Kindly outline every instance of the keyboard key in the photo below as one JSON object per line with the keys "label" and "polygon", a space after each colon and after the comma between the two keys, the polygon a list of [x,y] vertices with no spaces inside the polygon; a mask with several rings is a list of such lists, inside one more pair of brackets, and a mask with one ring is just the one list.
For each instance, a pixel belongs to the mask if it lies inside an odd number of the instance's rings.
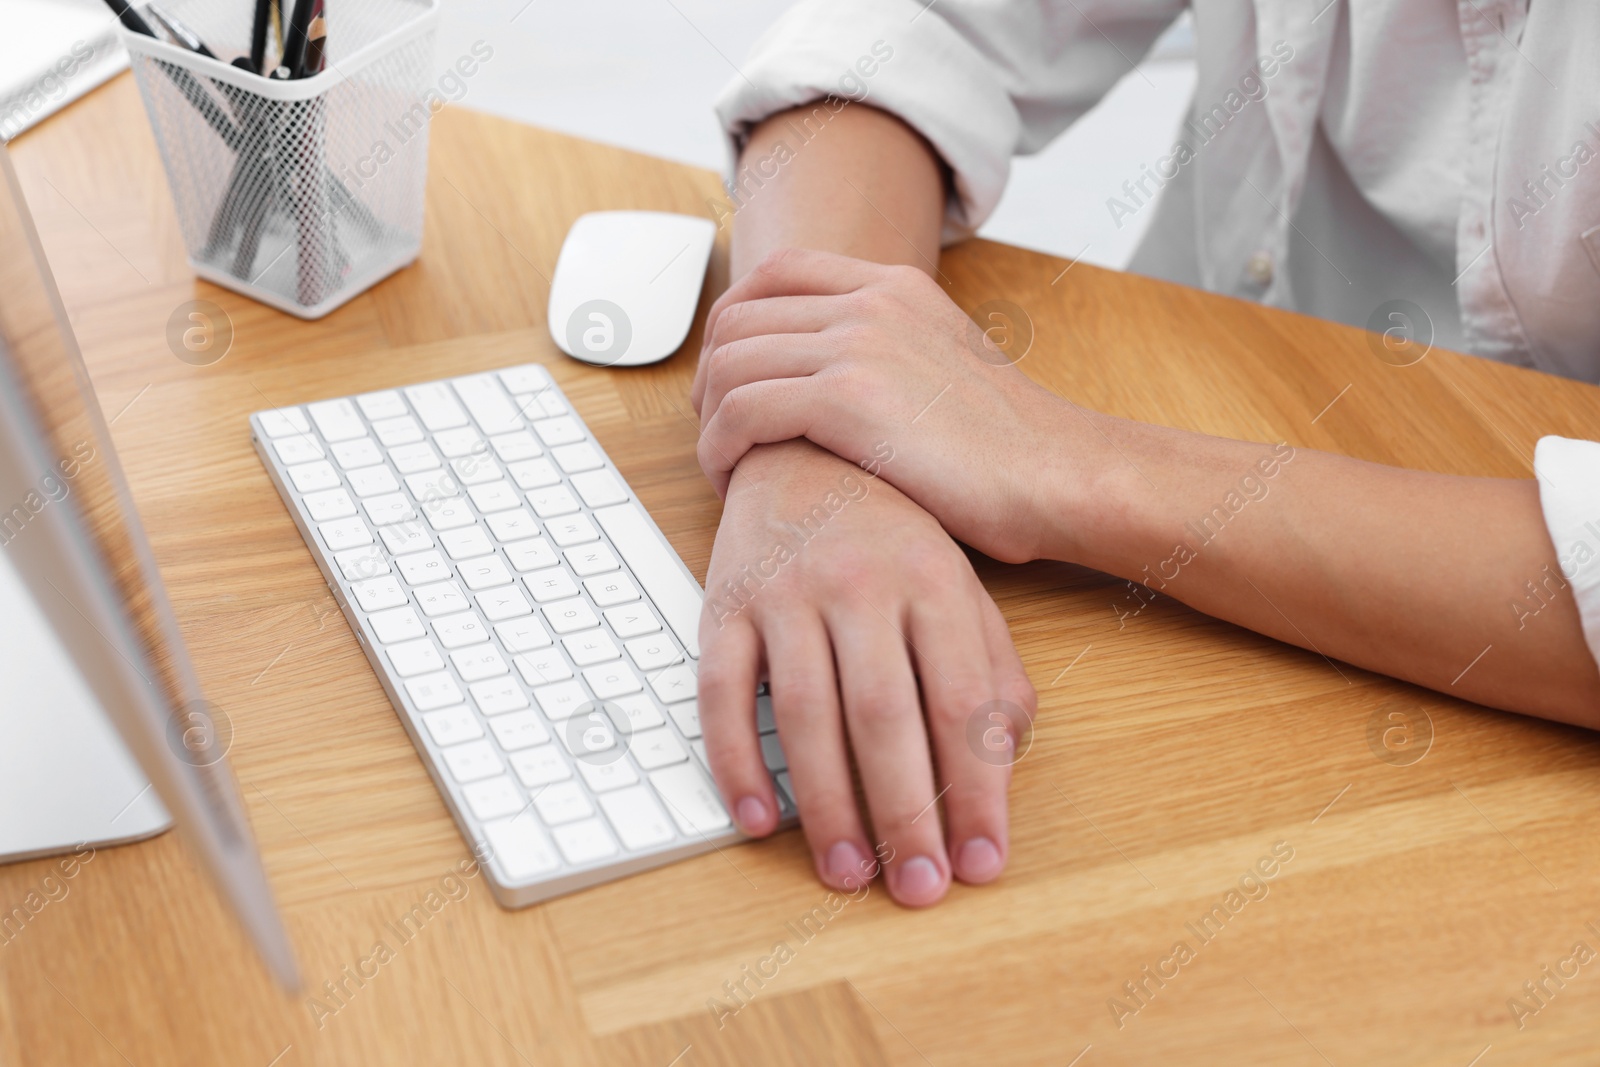
{"label": "keyboard key", "polygon": [[549,741],[549,734],[537,713],[527,710],[500,715],[490,720],[490,728],[501,747],[508,752],[516,752]]}
{"label": "keyboard key", "polygon": [[528,701],[520,686],[509,675],[469,684],[468,690],[479,709],[487,717],[528,708]]}
{"label": "keyboard key", "polygon": [[508,668],[497,649],[492,644],[482,644],[471,648],[455,651],[450,654],[450,659],[463,681],[472,682],[507,674]]}
{"label": "keyboard key", "polygon": [[429,672],[443,670],[444,662],[432,641],[424,638],[388,646],[385,651],[394,670],[402,679]]}
{"label": "keyboard key", "polygon": [[462,457],[486,450],[486,446],[477,431],[470,426],[441,431],[433,436],[433,442],[443,456],[450,458]]}
{"label": "keyboard key", "polygon": [[785,807],[791,809],[795,807],[794,791],[789,773],[785,771],[775,775],[775,781],[779,788],[780,797],[785,803]]}
{"label": "keyboard key", "polygon": [[639,638],[626,642],[624,646],[633,662],[642,670],[648,672],[679,662],[683,657],[669,637],[662,633],[651,636]]}
{"label": "keyboard key", "polygon": [[469,494],[474,504],[480,512],[486,514],[501,512],[520,507],[522,500],[519,494],[511,487],[510,483],[501,480],[470,487]]}
{"label": "keyboard key", "polygon": [[575,782],[564,782],[545,787],[534,796],[534,804],[545,823],[554,826],[590,816],[594,810],[583,790]]}
{"label": "keyboard key", "polygon": [[486,591],[477,595],[476,600],[479,608],[490,622],[497,622],[532,613],[532,606],[520,590],[513,586],[505,586]]}
{"label": "keyboard key", "polygon": [[408,475],[404,479],[407,488],[415,499],[422,503],[441,498],[460,496],[460,488],[453,475],[447,470],[442,468]]}
{"label": "keyboard key", "polygon": [[440,532],[471,525],[476,522],[476,518],[467,502],[461,498],[437,498],[424,501],[420,504],[424,515],[435,532]]}
{"label": "keyboard key", "polygon": [[506,554],[513,567],[520,572],[553,566],[558,562],[555,552],[548,542],[542,538],[534,538],[505,545]]}
{"label": "keyboard key", "polygon": [[588,508],[596,508],[620,503],[631,499],[631,493],[610,470],[601,469],[586,473],[576,474],[571,477],[571,483]]}
{"label": "keyboard key", "polygon": [[259,412],[259,421],[262,428],[269,438],[277,438],[295,434],[303,434],[309,431],[310,425],[304,413],[296,406],[281,409]]}
{"label": "keyboard key", "polygon": [[698,629],[702,598],[701,590],[686,573],[681,563],[662,542],[639,507],[631,503],[595,510],[594,516],[690,656],[699,659]]}
{"label": "keyboard key", "polygon": [[527,491],[560,484],[561,476],[552,463],[546,459],[535,459],[519,462],[508,462],[506,471],[519,488]]}
{"label": "keyboard key", "polygon": [[596,469],[604,466],[604,459],[593,445],[586,441],[578,444],[562,446],[552,450],[552,455],[562,470],[570,475],[584,471]]}
{"label": "keyboard key", "polygon": [[509,393],[514,394],[536,392],[551,387],[552,381],[547,369],[534,363],[500,370],[499,376],[502,383]]}
{"label": "keyboard key", "polygon": [[627,719],[626,725],[619,722],[618,727],[629,734],[662,725],[664,720],[657,706],[648,694],[639,694],[619,697],[607,702],[606,707],[612,712],[614,720],[619,714]]}
{"label": "keyboard key", "polygon": [[342,398],[308,404],[307,409],[323,438],[330,443],[350,440],[365,436],[366,430],[354,404],[348,399]]}
{"label": "keyboard key", "polygon": [[566,570],[557,567],[533,572],[523,576],[523,581],[535,601],[541,603],[574,596],[578,593],[578,589],[571,576]]}
{"label": "keyboard key", "polygon": [[390,553],[397,556],[433,547],[433,542],[420,521],[409,521],[379,528],[384,543]]}
{"label": "keyboard key", "polygon": [[383,462],[383,454],[371,438],[364,435],[357,439],[336,444],[331,447],[332,455],[341,468],[347,471],[373,466]]}
{"label": "keyboard key", "polygon": [[543,454],[543,450],[527,430],[519,430],[514,432],[502,434],[491,437],[490,442],[493,451],[503,462],[512,463],[538,457]]}
{"label": "keyboard key", "polygon": [[483,737],[483,729],[474,715],[464,705],[424,714],[421,719],[435,743],[444,746],[477,739]]}
{"label": "keyboard key", "polygon": [[572,776],[569,766],[554,745],[544,745],[515,753],[510,758],[511,765],[522,784],[531,789],[568,779]]}
{"label": "keyboard key", "polygon": [[367,419],[375,421],[403,416],[409,412],[399,394],[393,391],[379,391],[356,397],[356,402]]}
{"label": "keyboard key", "polygon": [[764,734],[777,729],[770,695],[758,695],[756,703],[758,731]]}
{"label": "keyboard key", "polygon": [[551,638],[540,622],[531,616],[497,624],[494,629],[504,647],[514,654],[550,646]]}
{"label": "keyboard key", "polygon": [[629,749],[642,769],[651,770],[687,760],[689,755],[670,728],[664,727],[632,735]]}
{"label": "keyboard key", "polygon": [[302,493],[308,493],[338,487],[341,483],[339,475],[332,465],[325,460],[317,460],[288,467],[287,472],[296,490]]}
{"label": "keyboard key", "polygon": [[[597,605],[604,607],[640,600],[640,591],[626,574],[612,574],[601,578],[589,578],[583,584]],[[649,629],[637,632],[648,632],[659,628],[659,622],[644,606],[640,605],[623,610],[634,612],[641,612],[653,622]],[[619,630],[621,636],[633,636],[633,634],[623,633]]]}
{"label": "keyboard key", "polygon": [[619,759],[604,763],[580,759],[577,763],[579,773],[592,791],[599,793],[636,784],[639,778],[628,760]]}
{"label": "keyboard key", "polygon": [[535,688],[533,692],[534,698],[549,719],[554,720],[566,719],[590,703],[587,695],[577,681],[566,681]]}
{"label": "keyboard key", "polygon": [[347,581],[355,582],[390,573],[390,565],[381,550],[374,545],[369,545],[343,551],[334,555],[334,561]]}
{"label": "keyboard key", "polygon": [[670,823],[659,804],[646,787],[642,785],[601,794],[599,800],[603,811],[626,848],[635,851],[672,841],[676,836]]}
{"label": "keyboard key", "polygon": [[775,771],[787,769],[786,757],[782,749],[779,737],[776,733],[760,734],[760,745],[764,762],[769,771]]}
{"label": "keyboard key", "polygon": [[649,774],[650,779],[665,801],[680,829],[686,834],[709,834],[731,826],[731,821],[714,788],[703,772],[694,763],[684,762]]}
{"label": "keyboard key", "polygon": [[469,421],[445,383],[436,382],[409,387],[404,390],[405,396],[427,429],[432,432],[464,425]]}
{"label": "keyboard key", "polygon": [[504,765],[488,740],[476,740],[443,749],[441,754],[453,778],[463,784],[492,777],[503,772]]}
{"label": "keyboard key", "polygon": [[473,611],[465,611],[460,613],[442,616],[433,620],[434,631],[440,642],[447,649],[455,649],[488,641],[488,634],[482,622]]}
{"label": "keyboard key", "polygon": [[426,616],[430,618],[448,613],[460,611],[468,607],[466,599],[459,586],[453,581],[446,581],[418,588],[414,591],[418,605]]}
{"label": "keyboard key", "polygon": [[580,597],[544,605],[542,611],[551,629],[558,634],[564,634],[591,627],[597,626],[599,621],[586,603]]}
{"label": "keyboard key", "polygon": [[281,462],[286,465],[296,465],[324,459],[325,454],[321,445],[312,437],[302,434],[275,439],[271,442]]}
{"label": "keyboard key", "polygon": [[480,527],[475,525],[439,533],[439,542],[452,560],[459,561],[487,554],[493,551],[493,546],[486,534]]}
{"label": "keyboard key", "polygon": [[523,425],[514,405],[492,375],[484,374],[455,379],[452,384],[458,397],[466,407],[473,420],[485,434],[500,434],[518,429]]}
{"label": "keyboard key", "polygon": [[381,527],[417,518],[408,498],[403,493],[391,493],[365,498],[362,503],[370,521],[376,526]]}
{"label": "keyboard key", "polygon": [[366,497],[384,493],[396,492],[399,488],[399,484],[394,475],[387,466],[372,466],[348,472],[347,477],[351,488],[357,497]]}
{"label": "keyboard key", "polygon": [[663,704],[669,704],[697,696],[697,683],[696,676],[686,664],[667,668],[651,678],[651,687]]}
{"label": "keyboard key", "polygon": [[451,460],[450,467],[461,484],[469,486],[500,480],[502,475],[498,464],[486,454],[474,454]]}
{"label": "keyboard key", "polygon": [[349,494],[343,488],[335,488],[305,495],[303,500],[313,521],[324,521],[356,515],[356,507]]}
{"label": "keyboard key", "polygon": [[700,738],[702,733],[699,716],[697,700],[690,700],[668,705],[667,712],[682,735],[690,740]]}
{"label": "keyboard key", "polygon": [[586,435],[583,429],[575,419],[569,416],[563,416],[533,422],[533,428],[547,448],[570,444],[585,439]]}
{"label": "keyboard key", "polygon": [[559,395],[553,390],[546,390],[537,394],[537,403],[544,413],[552,416],[565,414],[568,409]]}
{"label": "keyboard key", "polygon": [[424,440],[424,435],[416,420],[406,415],[373,421],[372,430],[384,447],[392,450],[398,446],[412,445]]}
{"label": "keyboard key", "polygon": [[505,511],[488,516],[486,520],[489,530],[497,540],[503,543],[518,541],[535,536],[538,532],[538,526],[530,513],[524,508],[519,507],[515,510]]}
{"label": "keyboard key", "polygon": [[578,501],[564,485],[555,485],[547,488],[529,491],[528,499],[536,515],[542,519],[548,519],[579,511]]}
{"label": "keyboard key", "polygon": [[567,636],[562,639],[563,646],[574,662],[581,667],[592,665],[615,659],[621,655],[615,645],[602,629],[597,629]]}
{"label": "keyboard key", "polygon": [[[634,604],[627,606],[608,609],[604,614],[614,631],[619,637],[626,638],[638,635],[655,633],[660,630],[660,622],[649,609],[641,604]],[[591,588],[591,596],[595,595]],[[596,597],[597,603],[601,599]]]}
{"label": "keyboard key", "polygon": [[556,519],[546,523],[546,531],[551,541],[563,548],[598,540],[599,534],[590,521],[582,515],[575,515]]}
{"label": "keyboard key", "polygon": [[327,548],[334,552],[369,544],[373,542],[370,530],[359,518],[352,517],[321,523],[317,528]]}
{"label": "keyboard key", "polygon": [[463,796],[474,816],[481,820],[490,820],[519,813],[527,803],[522,792],[508,776],[502,775],[498,777],[474,783],[463,788]]}
{"label": "keyboard key", "polygon": [[389,458],[401,474],[406,474],[435,469],[440,466],[440,461],[430,444],[425,441],[403,444],[389,448]]}
{"label": "keyboard key", "polygon": [[464,699],[455,682],[447,672],[442,671],[414,678],[405,682],[405,687],[419,711],[426,712],[461,703]]}
{"label": "keyboard key", "polygon": [[585,577],[618,569],[620,564],[615,555],[605,544],[599,542],[567,549],[563,554],[569,567],[578,575]]}
{"label": "keyboard key", "polygon": [[382,574],[378,577],[370,577],[362,582],[354,582],[350,587],[350,592],[355,592],[355,602],[362,606],[362,611],[381,611],[385,608],[396,608],[406,602],[405,591],[397,578],[392,574]]}
{"label": "keyboard key", "polygon": [[515,656],[513,662],[524,682],[530,686],[538,686],[571,678],[572,672],[566,661],[558,651],[551,648],[529,652]]}
{"label": "keyboard key", "polygon": [[643,684],[633,670],[626,664],[620,661],[584,668],[583,677],[599,699],[606,700],[641,691]]}
{"label": "keyboard key", "polygon": [[513,576],[497,555],[490,555],[459,563],[458,570],[462,581],[470,590],[477,591],[503,585],[507,585],[513,581]]}
{"label": "keyboard key", "polygon": [[504,872],[507,878],[514,881],[524,880],[559,867],[560,860],[544,831],[530,810],[508,819],[483,824],[492,859]]}
{"label": "keyboard key", "polygon": [[594,818],[554,828],[551,833],[567,862],[575,867],[614,855],[617,851],[617,846],[601,820]]}
{"label": "keyboard key", "polygon": [[453,572],[438,551],[432,550],[428,551],[401,556],[394,560],[402,576],[407,583],[413,586],[448,579]]}
{"label": "keyboard key", "polygon": [[427,632],[413,608],[408,606],[371,614],[368,619],[380,644],[386,644],[421,637]]}

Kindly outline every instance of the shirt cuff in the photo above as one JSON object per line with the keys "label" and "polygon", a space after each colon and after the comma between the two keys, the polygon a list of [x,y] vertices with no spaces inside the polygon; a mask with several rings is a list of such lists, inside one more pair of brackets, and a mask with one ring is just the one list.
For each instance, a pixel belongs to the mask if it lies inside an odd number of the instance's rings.
{"label": "shirt cuff", "polygon": [[[971,235],[998,203],[1020,135],[1020,120],[1011,98],[994,77],[987,60],[921,0],[805,0],[791,9],[757,43],[741,71],[721,93],[715,106],[732,151],[730,198],[736,211],[757,194],[761,181],[770,180],[787,157],[800,152],[843,108],[862,102],[896,115],[926,138],[953,172],[955,195],[947,204],[944,240],[947,244]],[[737,170],[738,155],[753,126],[778,111],[818,102],[809,116],[795,118],[783,150],[775,149],[771,160],[754,160]]]}
{"label": "shirt cuff", "polygon": [[1586,643],[1600,665],[1600,443],[1549,436],[1542,438],[1536,446],[1534,465],[1538,475],[1541,505],[1546,525],[1557,555],[1562,577],[1570,584],[1581,617]]}

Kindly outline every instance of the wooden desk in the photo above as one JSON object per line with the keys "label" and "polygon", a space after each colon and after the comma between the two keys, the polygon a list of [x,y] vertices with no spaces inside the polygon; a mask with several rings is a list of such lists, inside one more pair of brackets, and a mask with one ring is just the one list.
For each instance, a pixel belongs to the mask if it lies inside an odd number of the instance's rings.
{"label": "wooden desk", "polygon": [[[1506,1002],[1583,942],[1600,951],[1600,744],[1588,733],[1482,710],[1276,644],[1159,599],[1119,626],[1124,583],[1066,565],[982,566],[1041,695],[1035,743],[1015,774],[1012,865],[998,886],[954,891],[934,912],[903,912],[876,890],[803,943],[787,928],[826,898],[795,832],[517,912],[501,911],[477,882],[318,1026],[306,1001],[277,993],[175,836],[99,853],[0,953],[0,1060],[10,1065],[737,1064],[1479,1063],[1593,1063],[1600,961],[1590,962],[1518,1030]],[[138,95],[126,76],[19,140],[15,159],[204,682],[237,729],[230,756],[312,991],[353,964],[467,852],[247,441],[247,411],[534,359],[549,365],[693,569],[703,576],[719,505],[694,464],[696,429],[687,400],[698,332],[682,354],[657,367],[620,373],[585,368],[557,354],[542,325],[548,277],[567,225],[587,209],[652,208],[704,214],[714,175],[454,109],[436,122],[422,261],[318,324],[305,324],[191,278]],[[1452,472],[1528,477],[1533,442],[1544,432],[1591,436],[1600,425],[1600,390],[1436,351],[1408,369],[1381,363],[1363,333],[1086,266],[976,240],[948,253],[942,265],[966,307],[1001,296],[1029,310],[1039,335],[1025,370],[1076,399],[1121,415]],[[237,331],[231,352],[210,368],[180,363],[164,341],[168,315],[194,297],[225,307]],[[1208,942],[1191,930],[1278,841],[1294,855]],[[720,1030],[706,1005],[783,940],[795,956]],[[1431,725],[1431,747],[1413,764],[1368,740],[1390,710]],[[0,909],[17,904],[52,868],[46,860],[0,869]],[[1159,987],[1141,969],[1161,967],[1181,940],[1194,955]],[[1136,1013],[1123,985],[1132,980],[1152,991]],[[718,255],[707,294],[726,284],[725,254]]]}

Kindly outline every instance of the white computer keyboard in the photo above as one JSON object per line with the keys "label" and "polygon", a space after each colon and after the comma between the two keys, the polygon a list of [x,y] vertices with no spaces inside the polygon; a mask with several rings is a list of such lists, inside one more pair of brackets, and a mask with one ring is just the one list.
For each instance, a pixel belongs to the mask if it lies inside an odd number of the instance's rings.
{"label": "white computer keyboard", "polygon": [[[739,838],[709,776],[695,698],[701,589],[543,367],[526,366],[251,415],[254,444],[467,840],[482,854],[496,898],[510,908],[704,852]],[[757,698],[762,744],[788,822],[794,805],[767,698]]]}

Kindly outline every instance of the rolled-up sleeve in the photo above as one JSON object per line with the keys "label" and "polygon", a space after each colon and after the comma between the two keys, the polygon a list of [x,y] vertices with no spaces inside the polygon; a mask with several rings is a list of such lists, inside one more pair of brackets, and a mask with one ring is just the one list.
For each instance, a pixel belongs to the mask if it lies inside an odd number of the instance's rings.
{"label": "rolled-up sleeve", "polygon": [[1587,646],[1600,664],[1600,443],[1549,436],[1537,442],[1534,465],[1538,473],[1542,511],[1564,578],[1569,584],[1580,612]]}
{"label": "rolled-up sleeve", "polygon": [[775,112],[832,96],[868,104],[895,114],[925,137],[952,170],[955,194],[947,208],[946,241],[969,235],[991,213],[1003,190],[1013,154],[1036,152],[1096,103],[1123,76],[1186,5],[1183,0],[821,0],[801,0],[765,34],[717,101],[716,109],[736,156],[753,126]]}

